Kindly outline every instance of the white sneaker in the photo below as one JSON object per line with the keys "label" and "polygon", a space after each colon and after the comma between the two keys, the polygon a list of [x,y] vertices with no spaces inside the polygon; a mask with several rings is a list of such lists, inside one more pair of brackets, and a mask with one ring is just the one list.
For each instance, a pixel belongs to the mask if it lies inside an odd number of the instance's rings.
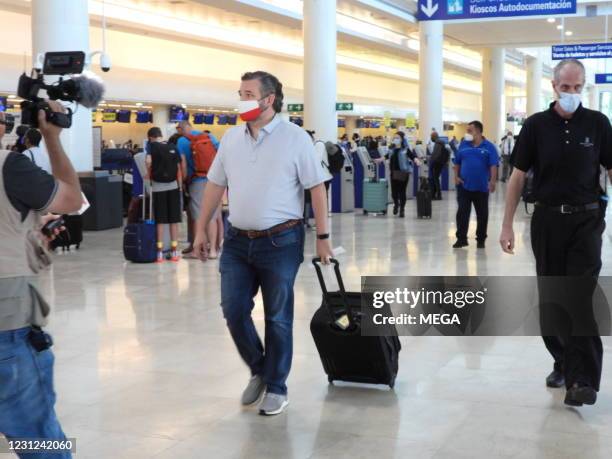
{"label": "white sneaker", "polygon": [[254,375],[250,380],[242,395],[241,402],[244,406],[252,405],[259,401],[265,391],[266,386],[263,380],[259,375]]}
{"label": "white sneaker", "polygon": [[282,413],[289,403],[287,396],[278,394],[270,393],[266,393],[259,407],[259,414],[262,415],[269,416],[276,415]]}

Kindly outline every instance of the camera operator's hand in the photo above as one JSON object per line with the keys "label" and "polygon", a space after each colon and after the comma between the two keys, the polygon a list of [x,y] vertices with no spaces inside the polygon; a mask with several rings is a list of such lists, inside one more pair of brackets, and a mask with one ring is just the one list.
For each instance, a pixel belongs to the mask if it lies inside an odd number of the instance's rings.
{"label": "camera operator's hand", "polygon": [[[45,111],[40,110],[38,116],[39,129],[44,138],[51,137],[59,137],[62,129],[54,124],[47,121]],[[50,108],[53,112],[62,113],[66,113],[66,109],[60,102],[56,101],[49,100],[48,103]]]}
{"label": "camera operator's hand", "polygon": [[[40,234],[47,243],[48,244],[54,240],[62,232],[66,230],[66,226],[61,226],[60,228],[56,228],[53,232],[54,233],[50,235],[44,234],[41,230]],[[59,215],[55,215],[50,213],[41,217],[41,228],[51,221],[60,219],[62,217]]]}

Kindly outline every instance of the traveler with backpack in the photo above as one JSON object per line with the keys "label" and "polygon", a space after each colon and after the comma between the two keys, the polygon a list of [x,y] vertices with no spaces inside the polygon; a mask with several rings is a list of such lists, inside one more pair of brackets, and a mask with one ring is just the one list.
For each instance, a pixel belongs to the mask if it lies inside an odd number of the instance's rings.
{"label": "traveler with backpack", "polygon": [[39,147],[42,140],[42,134],[36,129],[30,128],[23,137],[23,143],[26,148],[23,152],[33,163],[45,171],[49,174],[52,174],[50,160],[48,154]]}
{"label": "traveler with backpack", "polygon": [[178,233],[181,220],[181,199],[182,177],[180,165],[181,158],[176,146],[172,144],[164,143],[161,130],[157,126],[148,130],[148,142],[146,150],[146,163],[153,193],[153,204],[154,216],[157,226],[157,263],[164,262],[163,246],[164,225],[170,225],[171,247],[171,261],[176,262],[180,260],[178,252]]}
{"label": "traveler with backpack", "polygon": [[[207,181],[207,174],[216,154],[216,148],[211,134],[195,130],[188,121],[181,121],[176,130],[183,136],[178,140],[177,147],[183,160],[183,172],[190,199],[188,209],[189,223],[192,235],[195,223],[199,219],[201,211],[201,203]],[[211,241],[209,258],[214,259],[218,257],[217,249],[218,227],[216,215],[209,224],[207,229],[209,241]],[[186,257],[193,258],[192,250],[188,250],[185,254]],[[191,249],[194,239],[189,239]]]}
{"label": "traveler with backpack", "polygon": [[415,153],[410,149],[404,132],[398,131],[395,135],[387,157],[390,164],[392,196],[394,205],[393,210],[393,215],[399,215],[399,218],[405,218],[405,207],[407,199],[406,194],[410,176],[411,166],[410,160],[414,161],[419,166],[419,162]]}

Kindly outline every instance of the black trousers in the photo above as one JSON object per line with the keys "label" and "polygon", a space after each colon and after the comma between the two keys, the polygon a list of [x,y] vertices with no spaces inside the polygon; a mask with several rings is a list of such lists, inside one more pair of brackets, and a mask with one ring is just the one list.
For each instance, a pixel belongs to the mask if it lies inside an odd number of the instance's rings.
{"label": "black trousers", "polygon": [[474,206],[477,217],[477,228],[476,235],[478,241],[485,241],[487,237],[487,233],[489,210],[489,192],[471,191],[467,190],[462,186],[457,186],[456,190],[458,203],[458,209],[456,217],[457,227],[456,236],[458,241],[467,241],[467,236],[472,205]]}
{"label": "black trousers", "polygon": [[442,199],[441,188],[441,175],[445,164],[433,163],[431,164],[432,176],[432,188],[433,186],[432,195],[432,199]]}
{"label": "black trousers", "polygon": [[404,209],[406,204],[407,198],[406,193],[409,180],[398,180],[392,179],[391,181],[392,197],[394,206]]}
{"label": "black trousers", "polygon": [[[604,209],[570,214],[561,214],[542,207],[536,207],[531,224],[531,235],[532,247],[536,260],[537,276],[577,276],[594,279],[591,286],[581,290],[578,298],[573,290],[564,293],[571,296],[569,306],[574,312],[575,318],[571,319],[563,308],[555,307],[546,307],[546,295],[550,293],[540,289],[540,319],[544,342],[555,361],[554,368],[564,373],[567,388],[576,383],[587,384],[599,391],[602,368],[603,348],[600,336],[575,336],[575,331],[585,322],[594,321],[592,298],[601,266],[602,234],[605,228]],[[596,324],[589,329],[598,329]],[[551,336],[550,331],[555,331],[555,336]]]}

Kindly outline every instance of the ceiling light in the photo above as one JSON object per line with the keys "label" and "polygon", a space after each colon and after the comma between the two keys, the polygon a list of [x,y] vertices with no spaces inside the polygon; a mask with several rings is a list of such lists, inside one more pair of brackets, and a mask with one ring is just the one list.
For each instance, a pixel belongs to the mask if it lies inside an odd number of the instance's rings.
{"label": "ceiling light", "polygon": [[555,18],[548,18],[547,21],[549,23],[554,23],[556,22]]}
{"label": "ceiling light", "polygon": [[8,98],[13,99],[17,98],[16,97],[16,95],[9,95]]}
{"label": "ceiling light", "polygon": [[144,104],[139,102],[135,104],[136,106],[140,107]]}
{"label": "ceiling light", "polygon": [[560,30],[564,29],[563,28],[563,25],[557,25],[557,29]]}
{"label": "ceiling light", "polygon": [[566,34],[564,35],[569,36],[573,35],[573,32],[569,30],[564,33]]}

